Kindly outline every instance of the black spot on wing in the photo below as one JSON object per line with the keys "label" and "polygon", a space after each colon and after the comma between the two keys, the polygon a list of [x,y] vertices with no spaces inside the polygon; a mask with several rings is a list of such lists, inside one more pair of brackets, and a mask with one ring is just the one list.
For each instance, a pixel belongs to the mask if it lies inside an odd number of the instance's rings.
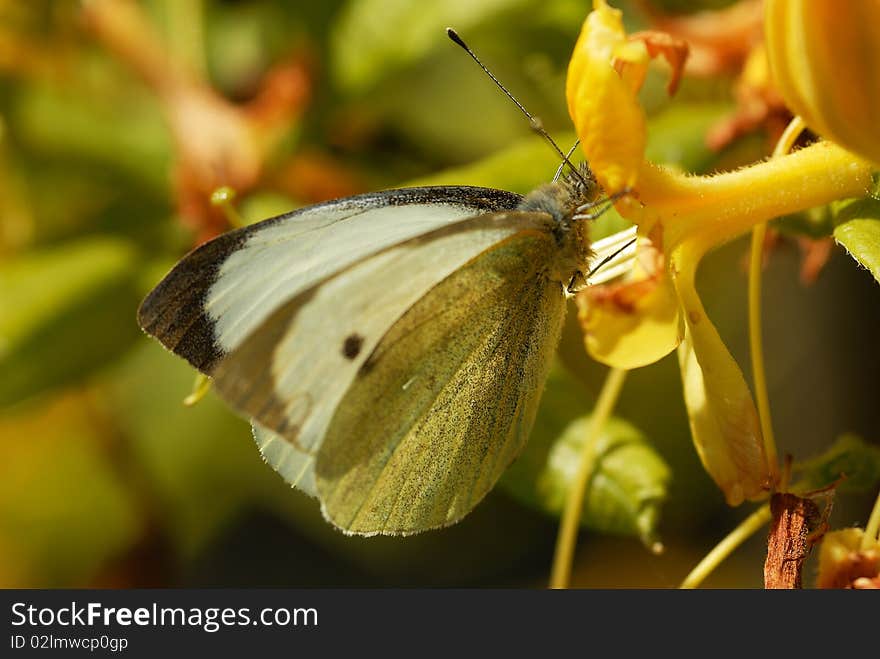
{"label": "black spot on wing", "polygon": [[342,348],[342,353],[347,359],[352,360],[356,358],[360,353],[364,341],[364,337],[357,334],[358,333],[353,333],[344,340]]}

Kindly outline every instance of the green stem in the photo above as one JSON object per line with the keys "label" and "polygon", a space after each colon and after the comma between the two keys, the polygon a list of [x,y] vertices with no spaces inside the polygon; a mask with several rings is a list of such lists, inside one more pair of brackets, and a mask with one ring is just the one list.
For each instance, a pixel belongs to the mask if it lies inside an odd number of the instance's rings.
{"label": "green stem", "polygon": [[778,464],[778,455],[773,430],[764,362],[762,331],[761,292],[763,257],[763,249],[767,227],[765,222],[754,227],[751,238],[751,250],[748,285],[748,316],[749,338],[756,403],[763,438],[764,450],[768,464]]}
{"label": "green stem", "polygon": [[693,569],[682,582],[680,589],[692,589],[697,587],[739,546],[761,528],[771,520],[771,513],[769,504],[764,504],[743,521],[711,550]]}
{"label": "green stem", "polygon": [[[762,333],[761,289],[762,281],[763,253],[767,227],[767,223],[761,223],[754,226],[752,231],[748,289],[749,337],[756,402],[762,433],[765,455],[769,465],[778,465],[778,456],[772,422],[766,378]],[[794,117],[785,130],[774,148],[773,158],[778,158],[790,152],[796,140],[806,126],[800,117]],[[787,487],[787,483],[783,482],[779,484],[782,490]]]}
{"label": "green stem", "polygon": [[605,421],[609,418],[619,396],[627,371],[623,369],[611,369],[607,376],[592,415],[592,421],[590,425],[575,478],[566,500],[558,535],[551,575],[550,587],[555,589],[568,588],[570,581],[574,554],[586,490],[595,462],[595,446]]}

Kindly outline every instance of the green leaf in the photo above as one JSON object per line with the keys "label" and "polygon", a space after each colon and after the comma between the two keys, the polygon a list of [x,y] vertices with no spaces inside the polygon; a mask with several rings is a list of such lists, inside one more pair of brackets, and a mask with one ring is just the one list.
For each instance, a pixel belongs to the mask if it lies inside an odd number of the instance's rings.
{"label": "green leaf", "polygon": [[880,200],[872,198],[867,198],[848,203],[837,212],[837,223],[833,233],[835,240],[844,247],[853,258],[870,271],[874,278],[880,281]]}
{"label": "green leaf", "polygon": [[[649,548],[657,542],[657,527],[671,476],[669,469],[641,432],[622,419],[612,418],[605,424],[595,447],[596,460],[586,494],[581,522],[584,527],[603,533],[636,536]],[[523,453],[507,472],[501,482],[506,491],[527,505],[557,517],[562,513],[566,497],[576,473],[591,420],[586,412],[590,398],[577,381],[558,367],[550,375],[532,435]]]}
{"label": "green leaf", "polygon": [[0,373],[0,406],[15,402],[45,389],[59,385],[101,366],[127,348],[139,334],[135,319],[135,311],[139,296],[134,283],[137,266],[136,252],[127,242],[99,236],[30,253],[0,265]]}
{"label": "green leaf", "polygon": [[794,470],[800,477],[799,483],[806,491],[823,488],[841,479],[837,488],[838,492],[865,492],[875,487],[880,480],[880,447],[869,444],[855,434],[844,434],[838,438],[826,452],[816,458],[797,465]]}
{"label": "green leaf", "polygon": [[442,2],[420,2],[416,0],[351,0],[337,20],[331,39],[331,48],[335,78],[345,90],[358,93],[366,90],[388,75],[418,60],[440,44],[447,42],[444,30],[449,25],[463,31],[495,18],[505,11],[523,4],[527,0],[483,0],[477,3],[470,0],[446,0]]}

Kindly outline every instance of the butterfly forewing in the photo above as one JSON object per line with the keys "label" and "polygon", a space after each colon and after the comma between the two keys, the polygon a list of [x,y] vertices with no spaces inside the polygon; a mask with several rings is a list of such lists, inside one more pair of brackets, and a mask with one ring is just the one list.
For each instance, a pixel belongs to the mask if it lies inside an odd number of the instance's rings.
{"label": "butterfly forewing", "polygon": [[316,485],[325,515],[340,528],[358,534],[408,534],[451,524],[465,515],[482,499],[526,442],[561,328],[565,303],[561,284],[548,276],[547,267],[552,263],[558,247],[548,231],[524,230],[491,247],[431,289],[390,328],[362,365],[338,405],[316,457]]}
{"label": "butterfly forewing", "polygon": [[228,233],[200,246],[181,261],[146,298],[138,313],[140,325],[168,348],[205,373],[211,374],[217,364],[240,344],[285,302],[343,269],[390,246],[477,214],[515,208],[521,199],[520,195],[491,189],[460,186],[401,189],[367,194],[313,206]]}

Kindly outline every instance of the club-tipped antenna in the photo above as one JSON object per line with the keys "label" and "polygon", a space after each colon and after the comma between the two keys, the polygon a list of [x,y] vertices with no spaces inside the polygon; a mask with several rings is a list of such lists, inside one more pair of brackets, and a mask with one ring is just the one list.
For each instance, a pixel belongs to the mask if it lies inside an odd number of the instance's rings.
{"label": "club-tipped antenna", "polygon": [[527,118],[532,129],[540,135],[548,142],[561,158],[563,163],[568,165],[576,177],[586,186],[587,182],[578,169],[571,162],[568,157],[554,141],[544,128],[539,119],[533,116],[513,95],[482,62],[473,51],[463,40],[454,29],[448,27],[446,31],[449,38],[464,50],[488,76],[505,95],[512,101]]}

